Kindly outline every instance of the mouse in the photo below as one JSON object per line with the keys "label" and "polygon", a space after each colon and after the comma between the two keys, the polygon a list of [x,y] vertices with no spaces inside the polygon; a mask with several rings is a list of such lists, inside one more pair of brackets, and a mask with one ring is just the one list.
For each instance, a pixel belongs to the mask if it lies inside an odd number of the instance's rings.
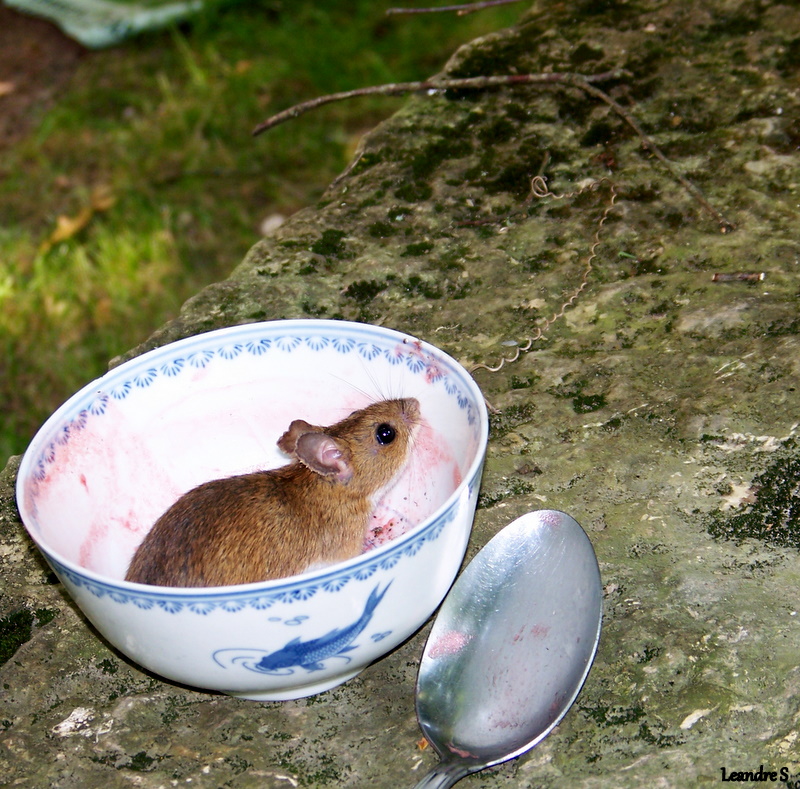
{"label": "mouse", "polygon": [[415,430],[420,422],[420,404],[414,397],[377,401],[328,427],[313,425],[301,419],[293,420],[276,445],[293,460],[286,466],[208,481],[188,491],[163,513],[137,548],[124,579],[137,583],[177,587],[199,587],[244,584],[291,576],[349,559],[360,554],[375,500],[394,483],[408,458]]}

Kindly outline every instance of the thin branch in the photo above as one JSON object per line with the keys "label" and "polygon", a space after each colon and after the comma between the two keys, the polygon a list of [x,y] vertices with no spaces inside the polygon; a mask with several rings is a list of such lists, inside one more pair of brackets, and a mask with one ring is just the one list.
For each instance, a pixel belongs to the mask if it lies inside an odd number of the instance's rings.
{"label": "thin branch", "polygon": [[671,177],[681,184],[689,193],[718,223],[722,233],[732,232],[736,225],[729,221],[711,205],[696,186],[677,171],[658,147],[644,132],[634,118],[616,100],[592,84],[631,75],[625,69],[616,69],[604,73],[588,76],[564,72],[444,79],[438,80],[387,84],[367,87],[326,95],[297,104],[266,119],[253,130],[254,136],[287,121],[326,104],[368,95],[400,95],[412,92],[438,93],[447,90],[484,89],[491,87],[521,85],[561,85],[577,88],[605,103],[634,130],[642,142],[663,165]]}
{"label": "thin branch", "polygon": [[484,2],[478,2],[466,4],[425,8],[391,8],[386,11],[386,15],[400,15],[421,14],[443,12],[455,12],[460,16],[491,7],[519,2],[521,0],[484,0]]}
{"label": "thin branch", "polygon": [[447,90],[482,89],[493,87],[526,84],[573,84],[573,79],[578,78],[587,82],[600,82],[628,75],[624,70],[619,69],[587,77],[562,73],[551,73],[444,79],[439,80],[396,83],[365,87],[318,97],[292,106],[266,119],[253,130],[253,137],[269,129],[319,107],[334,102],[370,95],[399,95],[415,92],[426,92],[437,93]]}
{"label": "thin branch", "polygon": [[719,225],[720,232],[724,234],[732,232],[736,229],[735,224],[729,221],[708,202],[698,187],[678,172],[655,143],[649,138],[630,114],[610,96],[587,82],[582,85],[575,85],[604,102],[628,124],[640,138],[642,142],[661,163],[672,177],[679,182],[702,207],[715,218]]}

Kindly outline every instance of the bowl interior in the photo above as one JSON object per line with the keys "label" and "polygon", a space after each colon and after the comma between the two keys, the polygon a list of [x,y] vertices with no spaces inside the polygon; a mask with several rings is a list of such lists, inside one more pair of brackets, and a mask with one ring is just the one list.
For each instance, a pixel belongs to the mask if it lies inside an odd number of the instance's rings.
{"label": "bowl interior", "polygon": [[390,330],[341,322],[319,321],[278,321],[223,329],[168,345],[125,363],[77,393],[52,416],[35,437],[23,460],[18,479],[18,501],[25,525],[39,545],[62,562],[108,579],[122,580],[132,554],[157,517],[184,492],[209,479],[284,465],[288,460],[275,443],[294,418],[325,426],[376,400],[391,397],[416,397],[421,403],[422,423],[416,434],[409,461],[394,486],[377,503],[365,541],[365,551],[376,549],[419,525],[446,503],[482,456],[486,438],[486,412],[477,386],[457,362],[433,347]]}

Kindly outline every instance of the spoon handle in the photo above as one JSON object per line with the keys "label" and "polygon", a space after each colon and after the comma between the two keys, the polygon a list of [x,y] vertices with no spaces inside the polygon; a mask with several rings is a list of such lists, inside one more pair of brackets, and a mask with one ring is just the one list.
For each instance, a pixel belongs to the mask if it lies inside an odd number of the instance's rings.
{"label": "spoon handle", "polygon": [[416,789],[447,789],[474,770],[469,769],[462,764],[452,762],[448,763],[444,762],[440,762],[426,774],[424,778],[413,788]]}

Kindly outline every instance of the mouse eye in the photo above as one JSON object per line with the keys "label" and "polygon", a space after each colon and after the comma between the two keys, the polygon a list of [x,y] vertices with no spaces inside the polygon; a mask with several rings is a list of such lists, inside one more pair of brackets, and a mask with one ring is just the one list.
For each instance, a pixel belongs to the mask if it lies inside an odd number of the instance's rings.
{"label": "mouse eye", "polygon": [[376,428],[375,437],[379,444],[383,445],[387,445],[393,442],[396,437],[396,431],[389,423],[382,423]]}

